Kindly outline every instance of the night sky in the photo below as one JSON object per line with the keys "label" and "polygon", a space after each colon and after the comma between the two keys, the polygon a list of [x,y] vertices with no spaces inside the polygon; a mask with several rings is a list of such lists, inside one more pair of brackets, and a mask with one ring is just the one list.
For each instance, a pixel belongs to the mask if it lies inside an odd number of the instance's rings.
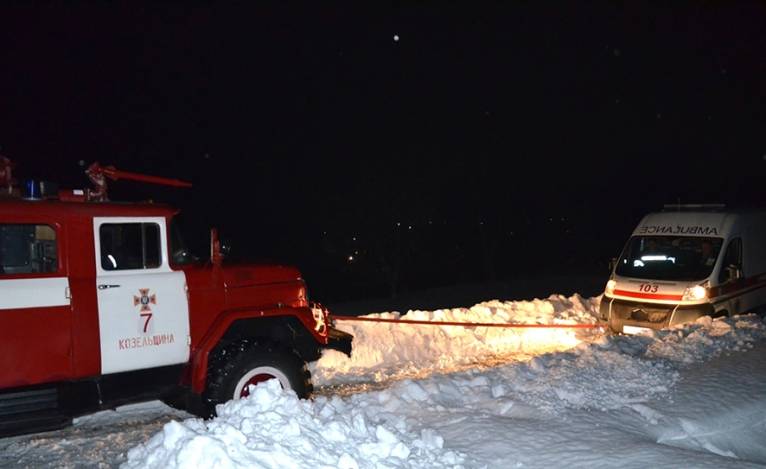
{"label": "night sky", "polygon": [[640,216],[667,203],[725,203],[731,206],[764,206],[766,188],[766,5],[762,2],[592,2],[416,3],[366,5],[332,3],[231,5],[108,3],[67,6],[0,6],[0,152],[17,162],[16,175],[57,181],[68,188],[88,186],[81,164],[112,164],[121,169],[190,180],[194,189],[170,189],[121,181],[112,183],[112,198],[162,200],[181,207],[191,244],[203,244],[207,228],[217,224],[233,246],[232,256],[293,263],[302,269],[314,294],[328,301],[389,295],[428,287],[498,280],[534,272],[605,272],[607,260],[618,253]]}

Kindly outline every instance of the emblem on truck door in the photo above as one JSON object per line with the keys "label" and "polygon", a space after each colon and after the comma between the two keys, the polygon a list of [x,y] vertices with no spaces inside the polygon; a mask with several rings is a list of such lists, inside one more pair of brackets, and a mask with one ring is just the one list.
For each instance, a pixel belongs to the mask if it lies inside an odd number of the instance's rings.
{"label": "emblem on truck door", "polygon": [[150,289],[139,289],[140,297],[134,295],[134,306],[141,305],[140,312],[147,312],[151,313],[151,308],[150,310],[149,304],[156,304],[156,294],[149,295]]}
{"label": "emblem on truck door", "polygon": [[140,297],[134,295],[134,306],[140,305],[139,315],[145,321],[143,325],[143,333],[146,333],[152,316],[152,312],[149,306],[151,304],[156,304],[156,294],[149,295],[150,289],[139,289]]}

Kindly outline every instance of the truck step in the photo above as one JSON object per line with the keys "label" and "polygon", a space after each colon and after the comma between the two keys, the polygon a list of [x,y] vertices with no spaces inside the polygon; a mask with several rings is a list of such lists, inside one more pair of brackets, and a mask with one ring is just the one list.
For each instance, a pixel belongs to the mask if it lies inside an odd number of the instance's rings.
{"label": "truck step", "polygon": [[56,387],[46,388],[6,393],[0,393],[0,436],[10,436],[25,433],[44,431],[61,428],[70,424],[72,420],[71,416],[60,413],[58,403],[58,393]]}
{"label": "truck step", "polygon": [[6,437],[29,433],[34,433],[59,429],[71,425],[72,421],[72,417],[54,410],[52,411],[45,411],[29,412],[18,414],[8,415],[0,417],[0,437]]}
{"label": "truck step", "polygon": [[35,411],[54,409],[58,408],[58,393],[55,387],[46,388],[5,393],[0,394],[0,418],[10,415]]}

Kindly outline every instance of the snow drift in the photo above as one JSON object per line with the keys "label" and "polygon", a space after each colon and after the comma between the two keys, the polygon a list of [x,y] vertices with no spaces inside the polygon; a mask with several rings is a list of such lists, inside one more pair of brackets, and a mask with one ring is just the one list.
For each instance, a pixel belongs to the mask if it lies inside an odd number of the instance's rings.
{"label": "snow drift", "polygon": [[443,439],[431,431],[425,429],[415,434],[403,418],[376,424],[359,408],[339,398],[320,397],[314,401],[300,401],[293,392],[284,392],[275,379],[256,387],[249,398],[237,401],[231,401],[219,407],[219,417],[209,422],[195,419],[167,424],[162,431],[145,444],[129,451],[127,468],[164,467],[259,467],[282,468],[325,467],[351,468],[374,467],[380,463],[397,467],[452,467],[463,459],[454,452],[443,449]]}
{"label": "snow drift", "polygon": [[[358,322],[338,320],[337,327],[354,335],[354,350],[351,358],[337,351],[329,350],[311,369],[315,382],[321,385],[373,380],[380,381],[400,377],[418,377],[438,371],[454,371],[461,367],[474,365],[477,361],[486,362],[489,356],[499,360],[568,349],[576,345],[583,339],[594,335],[594,330],[572,329],[522,329],[487,327],[443,326]],[[433,311],[411,311],[403,315],[397,312],[388,312],[364,316],[370,318],[477,323],[564,324],[594,323],[599,298],[584,299],[578,294],[569,298],[559,295],[552,295],[546,300],[504,302],[495,300],[481,303],[469,308],[441,309]]]}
{"label": "snow drift", "polygon": [[[330,353],[314,365],[314,373],[328,383],[352,383],[363,379],[401,377],[397,369],[404,367],[422,379],[403,379],[382,390],[341,396],[321,396],[302,402],[270,381],[257,386],[249,398],[220,406],[219,417],[206,422],[198,419],[167,423],[162,432],[128,452],[127,468],[224,467],[474,467],[518,465],[544,467],[566,460],[569,466],[589,467],[616,464],[723,467],[734,457],[766,462],[762,446],[751,442],[766,441],[766,430],[761,421],[766,415],[766,405],[756,397],[746,403],[755,426],[732,421],[741,413],[727,412],[724,397],[757,390],[766,385],[755,371],[753,381],[741,384],[715,381],[695,398],[689,397],[678,410],[672,401],[674,388],[684,386],[679,376],[719,357],[756,348],[766,336],[765,324],[755,315],[713,321],[708,319],[643,336],[601,336],[582,343],[574,331],[520,330],[427,327],[406,328],[387,324],[347,324],[345,328],[355,334],[355,356],[349,360]],[[592,322],[597,298],[584,300],[577,295],[570,298],[557,296],[531,302],[486,302],[468,309],[410,312],[403,318],[529,322]],[[485,353],[494,357],[519,351],[534,358],[488,367],[462,367],[467,362],[480,362]],[[716,392],[720,397],[714,423],[706,421],[705,407]],[[565,350],[551,353],[540,332],[550,333],[554,349]],[[728,432],[709,431],[712,424],[727,426]],[[684,409],[696,410],[695,419],[684,414]],[[398,313],[382,313],[380,317],[396,317]]]}

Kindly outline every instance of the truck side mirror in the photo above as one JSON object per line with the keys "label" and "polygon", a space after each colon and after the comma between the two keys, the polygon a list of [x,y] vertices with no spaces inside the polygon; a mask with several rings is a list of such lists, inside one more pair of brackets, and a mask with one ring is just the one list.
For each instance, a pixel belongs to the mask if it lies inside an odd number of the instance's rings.
{"label": "truck side mirror", "polygon": [[619,260],[615,257],[611,258],[608,264],[609,271],[610,273],[613,272],[617,264],[617,260]]}
{"label": "truck side mirror", "polygon": [[217,228],[211,228],[211,233],[210,237],[211,243],[211,261],[213,265],[217,266],[221,266],[223,258],[223,255],[221,249],[221,243],[219,237]]}

